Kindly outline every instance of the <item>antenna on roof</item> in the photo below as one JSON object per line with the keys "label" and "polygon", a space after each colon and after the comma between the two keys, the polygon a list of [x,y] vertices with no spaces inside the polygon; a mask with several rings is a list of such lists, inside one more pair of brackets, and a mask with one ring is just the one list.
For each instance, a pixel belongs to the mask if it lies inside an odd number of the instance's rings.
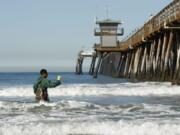
{"label": "antenna on roof", "polygon": [[94,17],[94,31],[96,27],[96,23],[98,20],[98,5],[96,5],[96,15]]}
{"label": "antenna on roof", "polygon": [[106,5],[106,19],[109,19],[109,7],[110,6]]}
{"label": "antenna on roof", "polygon": [[95,18],[97,22],[98,19],[98,5],[96,5],[96,17]]}

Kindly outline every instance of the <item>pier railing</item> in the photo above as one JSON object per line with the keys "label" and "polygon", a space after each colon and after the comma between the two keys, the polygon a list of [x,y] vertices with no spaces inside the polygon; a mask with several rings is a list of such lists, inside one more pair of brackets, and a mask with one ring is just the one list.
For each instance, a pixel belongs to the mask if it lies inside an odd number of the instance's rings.
{"label": "pier railing", "polygon": [[151,18],[150,19],[149,21],[144,24],[144,26],[139,29],[132,35],[126,40],[123,40],[123,42],[120,42],[119,46],[120,48],[119,50],[125,51],[133,48],[137,46],[142,42],[146,40],[156,33],[157,33],[161,30],[165,28],[165,26],[170,26],[176,23],[178,23],[179,20],[180,22],[180,0],[175,0],[172,2],[162,10],[156,15]]}
{"label": "pier railing", "polygon": [[104,47],[99,44],[95,45],[94,49],[98,55],[98,65],[97,63],[94,71],[95,62],[93,61],[91,65],[92,69],[90,73],[96,77],[98,72],[102,74],[109,75],[117,77],[123,77],[127,78],[151,81],[170,81],[176,84],[180,84],[180,0],[174,0],[167,6],[154,16],[151,16],[147,22],[141,27],[131,32],[129,36],[122,40],[117,42],[117,47]]}

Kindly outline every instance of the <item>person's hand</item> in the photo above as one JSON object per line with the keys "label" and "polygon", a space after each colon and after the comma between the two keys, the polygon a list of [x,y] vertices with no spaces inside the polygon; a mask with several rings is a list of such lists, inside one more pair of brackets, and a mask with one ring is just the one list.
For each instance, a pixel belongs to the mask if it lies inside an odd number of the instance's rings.
{"label": "person's hand", "polygon": [[59,81],[62,79],[60,75],[58,75],[57,78],[58,82]]}

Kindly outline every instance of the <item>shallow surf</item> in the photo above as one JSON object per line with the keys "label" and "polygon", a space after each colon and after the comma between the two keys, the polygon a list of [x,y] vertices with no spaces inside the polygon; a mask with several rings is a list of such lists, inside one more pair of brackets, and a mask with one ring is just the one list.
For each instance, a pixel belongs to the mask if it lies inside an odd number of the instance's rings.
{"label": "shallow surf", "polygon": [[[26,135],[36,135],[34,134],[43,135],[81,135],[130,135],[175,135],[180,134],[180,86],[173,86],[169,83],[145,82],[133,83],[126,80],[108,78],[102,76],[96,81],[87,75],[77,76],[71,73],[63,73],[64,81],[63,85],[54,89],[49,89],[50,103],[35,103],[32,85],[34,80],[37,76],[37,74],[30,74],[20,74],[16,75],[12,74],[8,74],[9,79],[13,78],[10,83],[6,82],[0,83],[0,135],[17,135],[21,134]],[[26,77],[28,81],[23,81]],[[53,75],[49,77],[53,77]]]}

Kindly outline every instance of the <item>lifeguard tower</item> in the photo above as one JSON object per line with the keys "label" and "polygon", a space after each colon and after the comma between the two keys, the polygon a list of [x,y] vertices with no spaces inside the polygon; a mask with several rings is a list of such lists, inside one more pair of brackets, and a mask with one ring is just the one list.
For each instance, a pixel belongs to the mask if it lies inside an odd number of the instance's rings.
{"label": "lifeguard tower", "polygon": [[[119,27],[122,23],[121,21],[112,20],[110,19],[105,19],[107,20],[97,21],[96,22],[97,26],[98,24],[98,28],[95,28],[94,31],[94,35],[96,36],[100,36],[100,43],[94,45],[94,48],[99,59],[96,66],[94,73],[92,73],[94,78],[97,78],[97,76],[99,69],[100,66],[103,58],[103,55],[108,53],[109,52],[114,52],[119,51],[119,45],[118,36],[123,36],[124,32],[124,29]],[[92,65],[95,65],[94,62],[92,61]]]}
{"label": "lifeguard tower", "polygon": [[105,19],[107,20],[100,21],[96,21],[96,24],[100,26],[99,27],[94,29],[94,35],[96,36],[100,36],[100,44],[95,46],[95,49],[98,49],[99,51],[103,51],[103,47],[106,51],[108,49],[110,50],[114,48],[114,50],[117,46],[118,48],[118,36],[122,36],[124,34],[124,30],[123,28],[119,28],[119,25],[123,24],[122,23],[121,21],[117,21],[109,19]]}

